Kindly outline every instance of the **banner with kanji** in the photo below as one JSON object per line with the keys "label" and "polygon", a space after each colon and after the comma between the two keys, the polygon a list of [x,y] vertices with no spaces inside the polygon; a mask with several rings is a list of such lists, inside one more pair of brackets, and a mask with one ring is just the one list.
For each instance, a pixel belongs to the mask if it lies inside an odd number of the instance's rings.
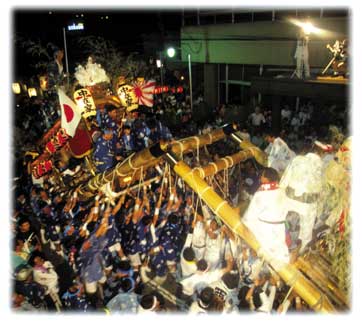
{"label": "banner with kanji", "polygon": [[96,115],[96,106],[93,99],[92,95],[88,89],[84,88],[83,88],[74,92],[74,93],[73,97],[78,107],[81,112],[83,118],[88,118],[88,117]]}

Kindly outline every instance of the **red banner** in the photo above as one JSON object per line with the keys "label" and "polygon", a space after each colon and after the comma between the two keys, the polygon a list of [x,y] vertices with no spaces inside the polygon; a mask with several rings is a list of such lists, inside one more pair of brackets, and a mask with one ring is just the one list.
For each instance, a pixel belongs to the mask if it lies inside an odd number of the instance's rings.
{"label": "red banner", "polygon": [[168,92],[177,93],[182,93],[183,91],[183,87],[181,86],[176,87],[162,86],[156,86],[154,90],[154,94],[159,94]]}

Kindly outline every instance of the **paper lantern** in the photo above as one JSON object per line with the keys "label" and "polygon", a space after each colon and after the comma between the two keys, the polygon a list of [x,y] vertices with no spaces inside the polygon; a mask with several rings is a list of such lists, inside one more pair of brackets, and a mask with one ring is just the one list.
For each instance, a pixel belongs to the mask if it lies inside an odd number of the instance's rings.
{"label": "paper lantern", "polygon": [[37,95],[37,93],[36,88],[30,88],[29,87],[28,92],[29,97],[36,97]]}
{"label": "paper lantern", "polygon": [[46,91],[48,88],[48,80],[47,76],[40,76],[39,79],[40,86],[41,90]]}
{"label": "paper lantern", "polygon": [[134,90],[133,86],[127,84],[125,85],[121,85],[118,89],[117,93],[120,99],[122,106],[126,107],[128,112],[138,108],[138,99],[134,91]]}
{"label": "paper lantern", "polygon": [[20,94],[21,92],[21,88],[19,83],[13,83],[12,85],[12,89],[15,94]]}
{"label": "paper lantern", "polygon": [[85,88],[83,88],[76,91],[73,96],[75,101],[77,105],[80,109],[83,117],[86,118],[96,115],[96,107],[92,96],[90,91]]}

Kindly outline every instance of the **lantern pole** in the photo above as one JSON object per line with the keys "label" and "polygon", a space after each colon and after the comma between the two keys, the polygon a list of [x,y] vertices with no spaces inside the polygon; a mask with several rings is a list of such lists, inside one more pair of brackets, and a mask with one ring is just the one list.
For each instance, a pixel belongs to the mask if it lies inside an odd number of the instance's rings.
{"label": "lantern pole", "polygon": [[66,75],[67,79],[67,90],[69,87],[69,71],[68,60],[67,49],[66,36],[66,32],[64,27],[63,30],[64,45],[65,57],[66,71],[67,77]]}

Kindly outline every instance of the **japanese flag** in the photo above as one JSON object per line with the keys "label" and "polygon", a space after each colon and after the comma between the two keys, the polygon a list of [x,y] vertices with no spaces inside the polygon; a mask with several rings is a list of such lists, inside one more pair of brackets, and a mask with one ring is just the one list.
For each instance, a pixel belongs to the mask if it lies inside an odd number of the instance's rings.
{"label": "japanese flag", "polygon": [[69,136],[73,137],[77,128],[78,125],[81,118],[81,113],[76,105],[62,90],[58,89],[59,103],[60,101],[61,111],[61,126],[66,132]]}

